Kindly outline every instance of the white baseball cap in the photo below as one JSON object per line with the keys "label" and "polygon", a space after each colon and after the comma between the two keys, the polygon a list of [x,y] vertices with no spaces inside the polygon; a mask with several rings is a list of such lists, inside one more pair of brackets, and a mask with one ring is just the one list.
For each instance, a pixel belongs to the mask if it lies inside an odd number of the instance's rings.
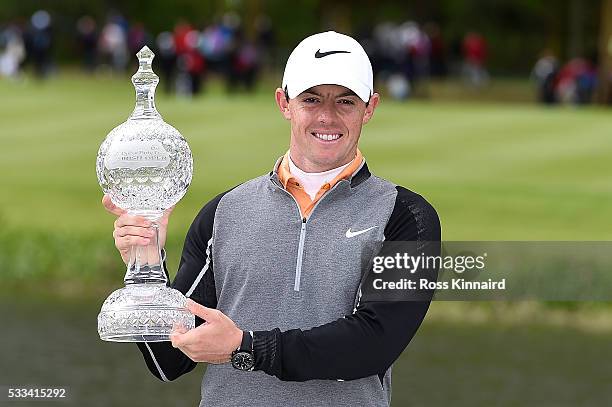
{"label": "white baseball cap", "polygon": [[289,98],[294,98],[304,91],[314,86],[326,84],[342,85],[356,93],[364,102],[368,102],[373,92],[373,76],[371,63],[364,49],[356,40],[349,36],[332,31],[328,31],[310,36],[301,41],[292,52],[287,61],[282,82],[282,88],[287,91]]}

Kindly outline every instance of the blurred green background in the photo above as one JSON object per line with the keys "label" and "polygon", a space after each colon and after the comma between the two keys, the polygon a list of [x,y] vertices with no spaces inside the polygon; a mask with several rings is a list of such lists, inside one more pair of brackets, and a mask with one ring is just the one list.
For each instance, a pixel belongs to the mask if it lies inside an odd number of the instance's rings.
{"label": "blurred green background", "polygon": [[[132,108],[133,91],[127,77],[94,79],[74,73],[43,83],[0,83],[2,122],[0,161],[0,206],[1,210],[0,251],[3,331],[0,382],[10,384],[54,384],[71,386],[73,403],[150,405],[152,400],[191,406],[197,402],[201,369],[172,384],[159,384],[146,370],[135,346],[100,343],[96,331],[96,315],[105,296],[120,285],[124,268],[112,243],[112,217],[103,210],[94,167],[96,151],[108,131],[126,118]],[[612,194],[608,181],[612,116],[603,108],[553,110],[528,104],[476,100],[450,101],[443,96],[450,84],[439,85],[440,100],[403,103],[383,99],[374,119],[364,130],[361,147],[373,172],[425,195],[440,213],[445,240],[611,240]],[[607,308],[591,304],[533,304],[447,303],[435,302],[421,330],[395,366],[393,405],[446,405],[450,399],[458,405],[605,405],[610,395],[608,382],[612,369],[605,356],[612,356],[612,317]],[[229,96],[214,84],[204,98],[186,100],[160,95],[157,104],[165,119],[179,129],[189,141],[195,160],[193,185],[172,216],[167,248],[170,273],[175,272],[185,232],[201,205],[217,193],[267,171],[288,146],[288,126],[276,110],[272,96],[273,83],[262,83],[261,90],[250,96]],[[500,83],[500,87],[521,85]]]}
{"label": "blurred green background", "polygon": [[[460,37],[466,28],[479,28],[491,41],[491,81],[477,90],[455,77],[430,81],[421,96],[398,102],[381,86],[382,103],[362,134],[361,148],[373,173],[421,193],[438,209],[445,240],[612,240],[611,136],[612,116],[606,105],[536,105],[534,85],[526,78],[539,50],[546,45],[557,49],[559,56],[572,57],[572,50],[595,51],[604,25],[599,24],[599,12],[608,2],[534,2],[530,1],[464,2],[441,1],[431,6],[414,0],[406,5],[383,1],[376,19],[422,18],[438,20],[448,38]],[[102,302],[111,291],[121,286],[124,268],[112,240],[113,217],[104,211],[95,172],[96,151],[108,132],[127,118],[133,107],[134,95],[128,72],[84,74],[76,67],[70,45],[60,43],[58,71],[46,80],[36,79],[27,71],[18,80],[0,79],[0,315],[0,386],[67,386],[70,398],[52,405],[198,405],[202,367],[173,383],[161,383],[149,374],[135,346],[100,342],[96,330],[96,317]],[[612,348],[612,311],[607,303],[467,302],[434,302],[421,329],[394,366],[392,406],[494,405],[507,406],[609,406]],[[165,120],[180,130],[188,141],[194,154],[194,182],[172,215],[167,246],[169,272],[175,274],[186,229],[201,206],[218,193],[268,171],[288,146],[289,128],[276,109],[272,94],[282,75],[271,66],[252,93],[227,94],[219,78],[212,77],[202,95],[188,98],[157,92],[157,106]],[[327,9],[323,2],[296,2],[299,19],[291,20],[279,2],[180,2],[151,2],[143,17],[153,29],[170,29],[179,15],[202,15],[205,21],[224,9],[244,11],[246,17],[266,9],[279,25],[279,46],[286,51],[305,34],[325,28],[355,27],[369,16],[370,2],[340,3]],[[68,1],[55,2],[55,16],[104,15],[110,7],[101,1],[77,6]],[[26,1],[9,1],[0,12],[1,19],[25,17],[41,5]],[[141,8],[127,4],[126,15],[139,15]],[[69,37],[69,31],[59,31],[58,38]]]}

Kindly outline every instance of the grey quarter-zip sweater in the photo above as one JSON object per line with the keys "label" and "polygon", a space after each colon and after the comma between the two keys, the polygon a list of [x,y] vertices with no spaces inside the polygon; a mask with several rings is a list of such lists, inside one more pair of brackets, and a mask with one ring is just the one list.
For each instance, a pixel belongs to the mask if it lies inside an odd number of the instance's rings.
{"label": "grey quarter-zip sweater", "polygon": [[[247,182],[215,197],[197,215],[187,234],[179,269],[172,286],[197,302],[220,310],[245,331],[254,331],[255,372],[238,371],[229,364],[208,365],[202,384],[202,406],[389,406],[391,393],[391,366],[413,337],[427,312],[429,301],[360,301],[360,284],[377,247],[376,242],[391,241],[440,242],[440,223],[435,210],[422,196],[370,174],[365,162],[349,179],[340,181],[320,199],[308,217],[304,219],[293,196],[282,187],[277,174],[279,160],[272,172]],[[191,370],[197,365],[168,342],[138,344],[150,371],[161,380],[170,381]]]}

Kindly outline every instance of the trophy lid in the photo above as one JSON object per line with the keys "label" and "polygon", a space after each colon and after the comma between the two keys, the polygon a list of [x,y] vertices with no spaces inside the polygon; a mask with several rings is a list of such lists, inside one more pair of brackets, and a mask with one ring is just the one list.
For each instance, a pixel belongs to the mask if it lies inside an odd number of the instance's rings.
{"label": "trophy lid", "polygon": [[138,70],[132,77],[132,82],[135,88],[136,94],[136,103],[135,108],[129,119],[139,119],[162,118],[155,106],[155,91],[156,87],[159,82],[159,77],[152,71],[152,62],[155,55],[148,46],[145,46],[136,54],[139,62],[139,66]]}

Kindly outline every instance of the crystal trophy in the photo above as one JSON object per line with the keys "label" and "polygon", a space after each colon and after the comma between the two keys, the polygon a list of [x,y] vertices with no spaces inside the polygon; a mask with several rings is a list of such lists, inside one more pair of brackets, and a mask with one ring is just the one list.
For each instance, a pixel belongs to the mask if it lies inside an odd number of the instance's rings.
{"label": "crystal trophy", "polygon": [[131,214],[145,217],[152,222],[153,235],[148,246],[132,246],[124,280],[126,286],[113,292],[103,304],[98,319],[98,332],[102,340],[120,342],[147,342],[168,341],[171,332],[176,326],[191,330],[195,325],[195,317],[185,308],[186,297],[179,291],[169,287],[158,239],[159,229],[158,222],[165,210],[173,206],[185,195],[192,178],[193,164],[191,151],[186,141],[176,129],[164,121],[156,109],[154,101],[154,93],[159,79],[152,69],[153,52],[146,45],[137,54],[139,65],[138,71],[131,78],[136,91],[136,102],[134,110],[126,121],[113,129],[102,143],[97,155],[96,170],[99,183],[114,204]]}

